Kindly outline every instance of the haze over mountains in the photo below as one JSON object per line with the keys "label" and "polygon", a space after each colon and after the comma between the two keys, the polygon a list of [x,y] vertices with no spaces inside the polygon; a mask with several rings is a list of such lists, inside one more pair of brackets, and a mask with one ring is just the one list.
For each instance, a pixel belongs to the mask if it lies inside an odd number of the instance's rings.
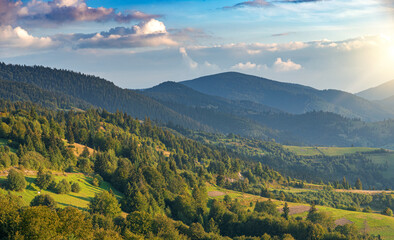
{"label": "haze over mountains", "polygon": [[371,101],[346,92],[335,90],[318,90],[310,87],[294,84],[278,82],[254,76],[233,72],[212,75],[178,83],[166,82],[152,88],[138,91],[123,89],[104,79],[79,73],[36,66],[32,67],[0,64],[0,97],[12,100],[24,100],[31,101],[54,108],[69,109],[73,107],[84,109],[92,107],[102,108],[112,112],[119,110],[141,119],[147,117],[170,126],[202,131],[238,134],[244,136],[267,140],[274,139],[279,142],[291,144],[382,147],[394,148],[394,121],[384,119],[393,119],[394,115],[390,105],[385,105],[380,102]]}

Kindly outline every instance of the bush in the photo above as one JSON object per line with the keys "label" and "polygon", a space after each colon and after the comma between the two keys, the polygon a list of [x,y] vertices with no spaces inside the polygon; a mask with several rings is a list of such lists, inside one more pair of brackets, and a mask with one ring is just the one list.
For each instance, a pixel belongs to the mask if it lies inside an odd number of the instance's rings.
{"label": "bush", "polygon": [[56,190],[55,192],[59,194],[67,194],[71,192],[71,186],[69,182],[65,179],[63,179],[63,180],[59,182],[56,186]]}
{"label": "bush", "polygon": [[368,206],[366,206],[363,210],[363,212],[370,213],[372,212],[372,209]]}
{"label": "bush", "polygon": [[117,215],[121,212],[120,205],[117,200],[116,197],[111,194],[107,191],[103,191],[100,193],[95,195],[95,196],[91,201],[89,205],[89,209],[91,213],[97,213],[102,214],[105,216],[112,216],[112,217]]}
{"label": "bush", "polygon": [[55,200],[49,195],[48,194],[44,194],[42,195],[38,195],[31,201],[30,206],[46,206],[51,208],[55,208],[56,204]]}
{"label": "bush", "polygon": [[71,191],[75,193],[79,193],[81,190],[81,188],[79,184],[77,183],[73,183],[71,186]]}
{"label": "bush", "polygon": [[8,189],[16,191],[20,191],[24,189],[26,186],[26,181],[24,176],[23,173],[18,171],[14,169],[11,169],[7,177],[7,183]]}
{"label": "bush", "polygon": [[382,214],[388,216],[393,216],[393,211],[389,208],[387,207],[386,209],[382,211]]}
{"label": "bush", "polygon": [[48,188],[49,187],[51,183],[54,179],[52,175],[49,171],[45,173],[42,168],[40,168],[37,174],[37,179],[36,177],[35,183],[39,188],[44,190]]}
{"label": "bush", "polygon": [[256,202],[256,204],[254,210],[256,212],[264,212],[270,214],[270,215],[279,216],[279,211],[277,209],[276,204],[271,201],[271,199],[268,200],[263,202]]}
{"label": "bush", "polygon": [[103,180],[103,178],[98,174],[97,174],[93,177],[92,184],[97,187],[98,187],[102,184]]}

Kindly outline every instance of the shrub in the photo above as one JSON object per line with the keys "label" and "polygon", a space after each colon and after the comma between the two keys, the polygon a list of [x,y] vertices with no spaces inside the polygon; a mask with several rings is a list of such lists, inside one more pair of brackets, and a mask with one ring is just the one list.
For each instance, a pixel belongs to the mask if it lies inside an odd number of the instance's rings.
{"label": "shrub", "polygon": [[42,168],[40,168],[37,174],[37,179],[36,177],[35,183],[40,189],[44,189],[44,190],[48,188],[53,180],[54,179],[51,173],[52,172],[44,172]]}
{"label": "shrub", "polygon": [[46,206],[51,208],[55,208],[56,204],[55,200],[49,195],[48,194],[44,194],[42,195],[38,195],[31,201],[30,206]]}
{"label": "shrub", "polygon": [[16,191],[20,191],[24,189],[26,186],[26,181],[24,176],[23,173],[18,171],[14,169],[11,169],[7,177],[7,183],[8,189]]}
{"label": "shrub", "polygon": [[103,191],[100,193],[95,195],[95,196],[91,201],[89,205],[89,208],[90,212],[95,213],[103,214],[105,216],[112,216],[112,217],[117,215],[121,212],[120,205],[117,200],[116,197],[111,194],[107,191]]}
{"label": "shrub", "polygon": [[69,182],[65,179],[63,179],[63,180],[59,182],[56,186],[56,190],[55,192],[59,194],[66,194],[71,192],[71,186]]}
{"label": "shrub", "polygon": [[71,186],[71,191],[75,193],[79,193],[81,190],[81,188],[79,184],[77,183],[73,183]]}
{"label": "shrub", "polygon": [[388,216],[393,216],[393,211],[389,208],[387,207],[386,209],[382,211],[382,214]]}
{"label": "shrub", "polygon": [[95,174],[97,175],[94,175],[92,182],[93,185],[97,187],[101,185],[103,181],[103,179],[99,174]]}

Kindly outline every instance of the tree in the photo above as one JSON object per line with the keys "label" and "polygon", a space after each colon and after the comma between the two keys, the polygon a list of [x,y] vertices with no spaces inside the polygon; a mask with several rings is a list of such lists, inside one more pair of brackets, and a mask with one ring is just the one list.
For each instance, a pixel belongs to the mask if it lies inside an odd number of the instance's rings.
{"label": "tree", "polygon": [[71,186],[69,182],[65,179],[63,179],[63,180],[59,182],[56,186],[56,193],[61,194],[67,194],[71,192]]}
{"label": "tree", "polygon": [[50,208],[55,208],[56,204],[55,200],[49,195],[47,194],[41,194],[43,195],[38,195],[30,202],[30,206],[46,206]]}
{"label": "tree", "polygon": [[286,201],[283,208],[283,212],[282,216],[287,220],[288,220],[290,211],[290,209]]}
{"label": "tree", "polygon": [[75,193],[79,193],[81,190],[81,188],[79,184],[77,183],[73,183],[71,186],[71,191]]}
{"label": "tree", "polygon": [[382,211],[382,214],[385,215],[389,216],[393,216],[393,211],[389,208],[388,207]]}
{"label": "tree", "polygon": [[264,212],[278,217],[279,213],[276,207],[275,203],[272,202],[270,198],[269,200],[262,202],[256,202],[256,204],[254,210],[254,211],[259,212]]}
{"label": "tree", "polygon": [[102,214],[106,216],[111,216],[113,217],[117,215],[121,212],[120,205],[117,200],[115,196],[111,195],[108,191],[103,191],[95,195],[95,197],[91,200],[89,205],[89,209],[91,213],[97,213]]}
{"label": "tree", "polygon": [[49,171],[45,173],[42,167],[40,167],[38,173],[37,172],[37,177],[35,181],[35,183],[39,188],[44,190],[48,188],[50,184],[54,179],[52,175]]}
{"label": "tree", "polygon": [[314,215],[317,211],[315,204],[316,203],[312,203],[307,216],[307,219],[311,219],[313,217],[313,213]]}
{"label": "tree", "polygon": [[362,190],[362,183],[360,179],[359,178],[356,180],[355,187],[356,189],[361,190]]}
{"label": "tree", "polygon": [[16,191],[20,191],[24,189],[26,186],[26,181],[24,176],[23,173],[18,171],[14,169],[11,169],[7,177],[7,183],[8,189]]}
{"label": "tree", "polygon": [[148,233],[152,231],[152,218],[150,214],[146,212],[135,211],[127,216],[127,226],[133,233],[146,235]]}

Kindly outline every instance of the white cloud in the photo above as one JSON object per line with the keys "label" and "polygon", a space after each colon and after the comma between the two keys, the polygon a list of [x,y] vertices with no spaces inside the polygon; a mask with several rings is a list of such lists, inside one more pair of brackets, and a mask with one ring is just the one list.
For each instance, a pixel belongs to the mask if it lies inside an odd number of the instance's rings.
{"label": "white cloud", "polygon": [[235,65],[231,67],[231,69],[238,70],[247,70],[256,69],[261,67],[261,65],[257,65],[256,63],[247,62],[245,63],[239,62],[241,63],[235,64]]}
{"label": "white cloud", "polygon": [[294,71],[299,70],[303,67],[299,64],[295,63],[289,59],[286,61],[282,61],[282,59],[281,58],[277,58],[273,65],[273,67],[277,72],[281,72]]}
{"label": "white cloud", "polygon": [[39,49],[51,47],[55,44],[50,37],[35,37],[31,35],[24,29],[20,27],[5,26],[0,26],[0,48],[20,48]]}
{"label": "white cloud", "polygon": [[185,48],[183,47],[182,46],[179,50],[180,54],[181,52],[182,57],[187,64],[191,69],[196,69],[198,67],[198,63],[193,60],[188,54]]}
{"label": "white cloud", "polygon": [[175,46],[179,44],[174,41],[166,30],[164,23],[152,18],[151,20],[135,25],[130,28],[121,27],[113,28],[106,32],[87,34],[59,35],[55,37],[61,41],[68,42],[77,48],[130,48],[147,47],[170,46]]}

